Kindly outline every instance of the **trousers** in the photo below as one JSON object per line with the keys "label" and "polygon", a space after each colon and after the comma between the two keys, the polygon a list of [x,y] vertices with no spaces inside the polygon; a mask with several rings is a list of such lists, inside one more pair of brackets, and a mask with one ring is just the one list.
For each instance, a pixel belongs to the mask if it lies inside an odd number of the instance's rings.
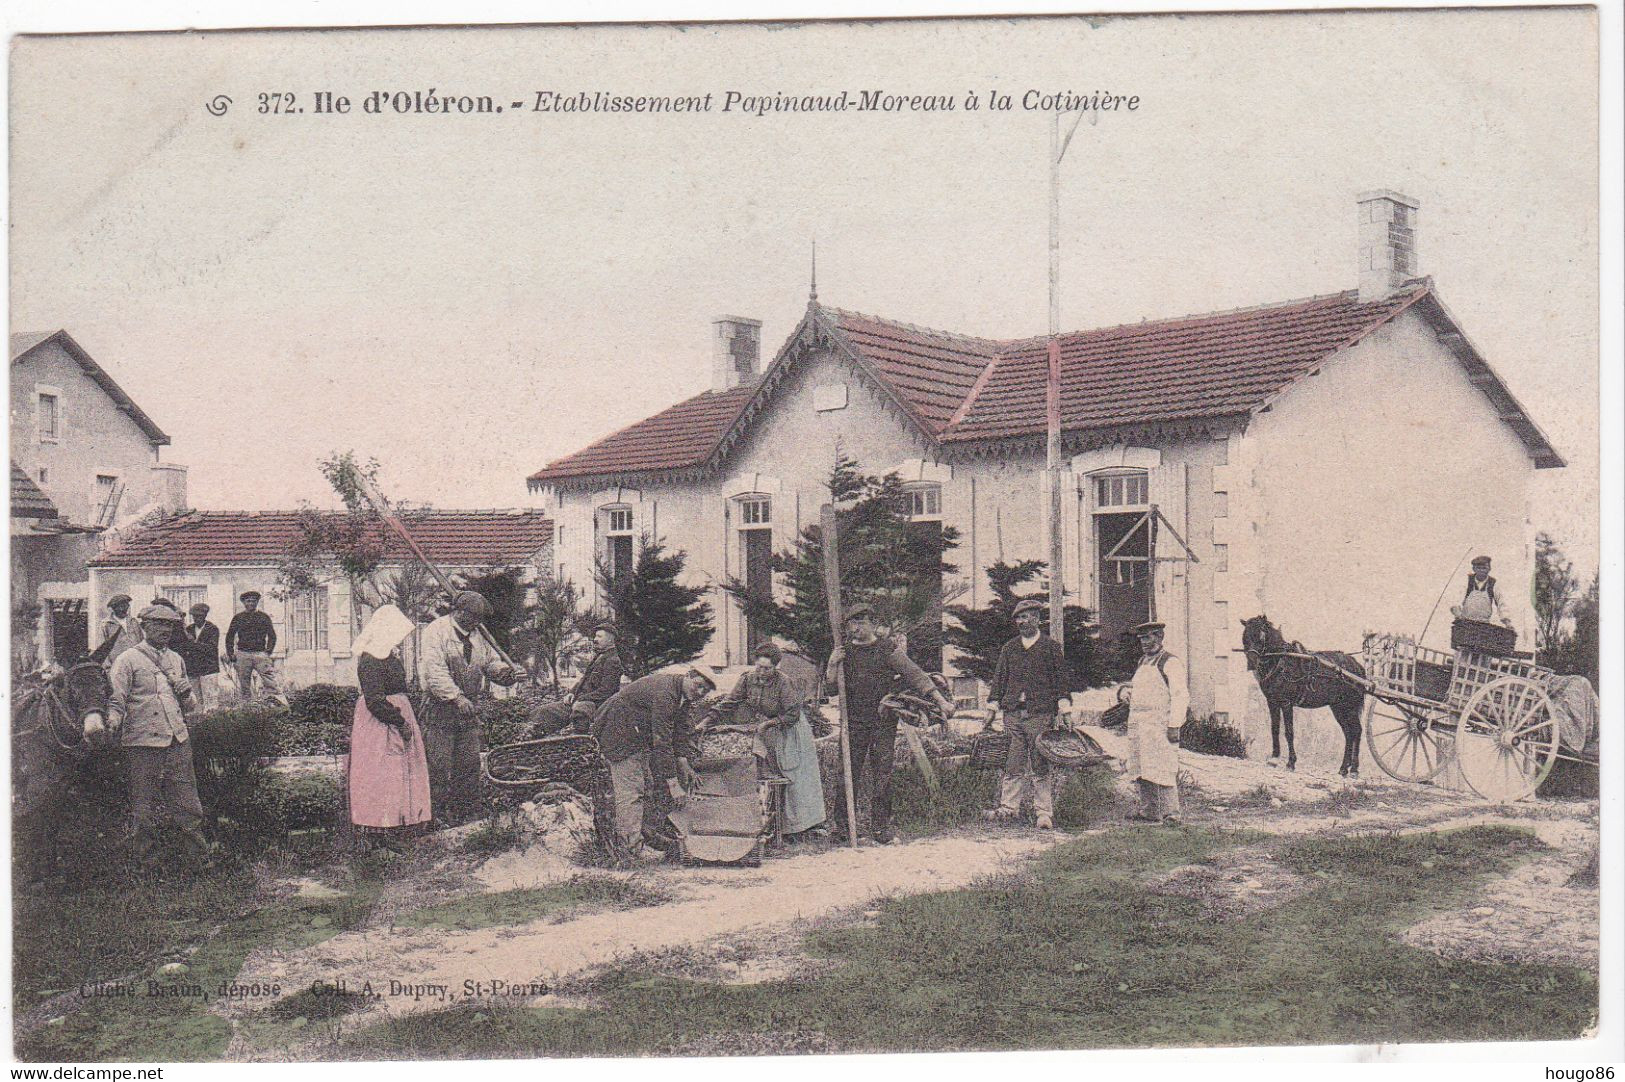
{"label": "trousers", "polygon": [[447,823],[463,822],[476,816],[480,810],[480,789],[482,734],[478,717],[458,715],[454,704],[432,700],[426,707],[422,728],[431,792],[431,813]]}
{"label": "trousers", "polygon": [[617,831],[625,844],[634,851],[642,842],[644,829],[644,808],[647,791],[650,785],[649,752],[640,752],[618,762],[610,763],[610,770],[614,796]]}
{"label": "trousers", "polygon": [[[853,723],[850,730],[851,764],[854,792],[859,788],[867,770],[871,776],[871,829],[876,832],[888,828],[892,817],[892,782],[894,770],[897,722],[893,720]],[[846,826],[845,799],[836,801],[836,821],[844,832]]]}
{"label": "trousers", "polygon": [[1052,727],[1054,715],[1028,714],[1024,709],[1005,712],[1004,727],[1011,740],[1001,781],[1001,809],[1013,815],[1019,814],[1022,803],[1031,796],[1035,817],[1048,819],[1053,813],[1053,792],[1050,763],[1038,753],[1036,743],[1038,737]]}
{"label": "trousers", "polygon": [[1142,814],[1152,818],[1161,819],[1168,815],[1177,814],[1180,809],[1179,795],[1177,785],[1163,785],[1141,779],[1137,780],[1142,806]]}
{"label": "trousers", "polygon": [[259,673],[262,685],[262,691],[267,695],[275,695],[279,693],[273,658],[268,653],[238,650],[235,657],[235,671],[239,692],[246,700],[252,693],[252,674]]}
{"label": "trousers", "polygon": [[208,845],[201,828],[203,810],[198,795],[191,742],[172,742],[162,747],[129,746],[124,749],[135,829],[133,847],[139,859],[150,861],[161,846],[173,836],[194,857],[200,858],[207,854]]}

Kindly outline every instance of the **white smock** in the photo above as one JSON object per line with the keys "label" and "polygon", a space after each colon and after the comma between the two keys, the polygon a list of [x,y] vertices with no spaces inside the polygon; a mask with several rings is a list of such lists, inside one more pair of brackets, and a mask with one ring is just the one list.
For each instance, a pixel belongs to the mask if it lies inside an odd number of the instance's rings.
{"label": "white smock", "polygon": [[1168,742],[1166,729],[1183,725],[1189,702],[1186,671],[1183,662],[1176,656],[1165,652],[1159,657],[1166,658],[1159,670],[1158,657],[1143,657],[1133,678],[1130,711],[1127,726],[1129,749],[1127,771],[1129,777],[1167,786],[1176,785],[1179,765],[1177,745]]}

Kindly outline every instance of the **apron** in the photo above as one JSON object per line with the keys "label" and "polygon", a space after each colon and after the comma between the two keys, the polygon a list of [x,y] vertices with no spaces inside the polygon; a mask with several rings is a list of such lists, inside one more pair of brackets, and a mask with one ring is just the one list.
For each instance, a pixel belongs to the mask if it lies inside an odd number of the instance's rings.
{"label": "apron", "polygon": [[826,812],[818,755],[806,707],[798,708],[796,722],[788,726],[770,728],[762,738],[779,771],[790,780],[784,795],[785,813],[782,831],[788,834],[798,833],[825,822]]}
{"label": "apron", "polygon": [[1475,589],[1476,582],[1470,579],[1467,592],[1461,608],[1461,618],[1483,622],[1491,622],[1493,615],[1493,605],[1491,591],[1493,580],[1487,580],[1484,589]]}
{"label": "apron", "polygon": [[406,694],[394,694],[387,697],[401,712],[413,739],[405,742],[399,730],[376,719],[367,708],[365,697],[359,698],[354,712],[348,770],[352,822],[359,826],[381,828],[414,825],[431,819],[430,790],[423,738]]}
{"label": "apron", "polygon": [[1178,760],[1178,746],[1168,742],[1167,734],[1171,697],[1170,688],[1154,659],[1143,659],[1136,671],[1132,681],[1132,696],[1127,726],[1128,745],[1127,776],[1171,787],[1177,784]]}

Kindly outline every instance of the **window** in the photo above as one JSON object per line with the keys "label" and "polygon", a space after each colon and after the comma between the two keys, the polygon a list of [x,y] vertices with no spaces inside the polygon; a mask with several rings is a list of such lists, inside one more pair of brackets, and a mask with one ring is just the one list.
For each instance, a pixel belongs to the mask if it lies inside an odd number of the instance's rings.
{"label": "window", "polygon": [[632,532],[633,528],[633,513],[631,507],[610,507],[603,510],[606,536],[603,557],[612,579],[619,579],[631,574],[633,569],[634,549]]}
{"label": "window", "polygon": [[197,585],[183,585],[179,586],[161,586],[158,595],[172,602],[184,613],[189,613],[192,605],[202,603],[207,603],[207,590],[205,586]]}
{"label": "window", "polygon": [[41,484],[48,483],[49,477],[49,473],[48,468],[41,466],[38,471],[38,479]]}
{"label": "window", "polygon": [[771,525],[771,499],[767,497],[748,497],[739,500],[740,510],[740,527],[759,527]]}
{"label": "window", "polygon": [[1095,501],[1098,508],[1146,506],[1148,502],[1148,481],[1146,472],[1101,476],[1095,477]]}
{"label": "window", "polygon": [[327,624],[328,592],[324,586],[297,593],[292,599],[291,612],[292,650],[326,650],[328,646],[328,628]]}
{"label": "window", "polygon": [[57,394],[40,392],[38,396],[39,436],[42,440],[56,440],[60,438],[60,404]]}
{"label": "window", "polygon": [[905,505],[905,514],[911,519],[926,519],[937,518],[941,516],[940,486],[935,484],[925,484],[907,487],[904,491]]}

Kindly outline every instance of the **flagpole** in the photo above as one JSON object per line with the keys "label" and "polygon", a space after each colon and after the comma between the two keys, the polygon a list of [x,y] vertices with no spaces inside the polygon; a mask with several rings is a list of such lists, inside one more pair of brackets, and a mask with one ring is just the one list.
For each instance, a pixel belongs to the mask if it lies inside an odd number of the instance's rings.
{"label": "flagpole", "polygon": [[1061,363],[1059,336],[1060,308],[1059,294],[1060,240],[1059,168],[1064,150],[1060,141],[1059,112],[1053,112],[1051,119],[1049,166],[1049,289],[1048,358],[1046,388],[1046,468],[1049,489],[1049,532],[1050,538],[1049,585],[1050,635],[1057,645],[1064,646],[1064,551],[1062,531],[1060,369]]}

